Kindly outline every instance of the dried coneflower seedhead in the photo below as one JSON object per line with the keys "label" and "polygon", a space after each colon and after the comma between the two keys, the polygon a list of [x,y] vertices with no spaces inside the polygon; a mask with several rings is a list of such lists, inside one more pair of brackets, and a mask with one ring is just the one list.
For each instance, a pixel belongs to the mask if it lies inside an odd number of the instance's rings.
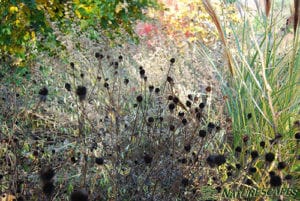
{"label": "dried coneflower seedhead", "polygon": [[280,170],[281,170],[285,168],[287,164],[285,163],[287,162],[279,162],[277,167],[279,171]]}
{"label": "dried coneflower seedhead", "polygon": [[143,78],[145,75],[145,70],[143,69],[141,69],[140,72],[139,72],[141,77]]}
{"label": "dried coneflower seedhead", "polygon": [[185,113],[183,112],[179,112],[178,115],[180,117],[184,117]]}
{"label": "dried coneflower seedhead", "polygon": [[243,149],[239,146],[238,145],[235,149],[235,152],[240,153],[242,150]]}
{"label": "dried coneflower seedhead", "polygon": [[122,61],[123,60],[123,56],[121,55],[118,57],[119,61]]}
{"label": "dried coneflower seedhead", "polygon": [[129,81],[129,79],[125,78],[124,80],[124,84],[127,85],[128,85]]}
{"label": "dried coneflower seedhead", "polygon": [[259,156],[258,151],[255,150],[251,152],[251,156],[252,160],[254,160]]}
{"label": "dried coneflower seedhead", "polygon": [[205,102],[204,104],[203,102],[199,104],[199,108],[202,109],[205,107]]}
{"label": "dried coneflower seedhead", "polygon": [[159,88],[155,88],[155,93],[159,93],[160,91],[160,89]]}
{"label": "dried coneflower seedhead", "polygon": [[71,85],[69,83],[65,83],[65,88],[67,91],[71,91]]}
{"label": "dried coneflower seedhead", "polygon": [[174,125],[170,125],[169,127],[170,131],[175,131],[175,126]]}
{"label": "dried coneflower seedhead", "polygon": [[275,158],[275,157],[274,153],[270,152],[265,155],[265,160],[268,162],[272,162]]}
{"label": "dried coneflower seedhead", "polygon": [[104,57],[104,55],[103,55],[98,52],[96,52],[95,55],[96,58],[99,59],[103,59]]}
{"label": "dried coneflower seedhead", "polygon": [[51,181],[55,175],[55,171],[51,168],[47,168],[43,169],[40,173],[40,177],[43,182]]}
{"label": "dried coneflower seedhead", "polygon": [[50,196],[51,196],[55,189],[55,187],[52,181],[48,181],[44,183],[42,189],[44,194],[49,197]]}
{"label": "dried coneflower seedhead", "polygon": [[173,83],[173,78],[169,76],[167,78],[167,82],[172,83]]}
{"label": "dried coneflower seedhead", "polygon": [[190,152],[191,148],[191,145],[190,144],[186,144],[184,147],[184,149],[186,152]]}
{"label": "dried coneflower seedhead", "polygon": [[136,98],[137,102],[139,102],[139,103],[143,101],[143,96],[142,95],[138,95]]}
{"label": "dried coneflower seedhead", "polygon": [[170,103],[168,107],[170,111],[173,111],[175,108],[175,104],[174,103]]}
{"label": "dried coneflower seedhead", "polygon": [[104,159],[101,157],[96,157],[95,159],[95,163],[99,165],[103,165],[104,163]]}
{"label": "dried coneflower seedhead", "polygon": [[247,119],[251,119],[252,117],[252,113],[248,113],[247,115]]}
{"label": "dried coneflower seedhead", "polygon": [[218,155],[209,155],[206,160],[206,161],[209,165],[211,167],[219,166],[225,163],[226,163],[226,159],[224,155],[216,154]]}
{"label": "dried coneflower seedhead", "polygon": [[205,92],[211,92],[212,90],[213,89],[209,86],[207,86],[205,90],[207,91]]}
{"label": "dried coneflower seedhead", "polygon": [[193,97],[192,94],[188,94],[188,99],[191,101],[193,101]]}
{"label": "dried coneflower seedhead", "polygon": [[189,183],[189,180],[187,178],[183,178],[181,182],[181,184],[185,187],[187,187]]}
{"label": "dried coneflower seedhead", "polygon": [[249,185],[249,186],[253,185],[253,181],[250,179],[246,179],[245,184]]}
{"label": "dried coneflower seedhead", "polygon": [[148,87],[149,89],[150,94],[152,91],[153,93],[154,88],[154,87],[155,86],[151,85]]}
{"label": "dried coneflower seedhead", "polygon": [[43,87],[43,88],[39,90],[40,100],[44,102],[45,102],[48,94],[48,91],[47,87]]}
{"label": "dried coneflower seedhead", "polygon": [[148,123],[153,123],[154,122],[154,118],[152,117],[148,117]]}
{"label": "dried coneflower seedhead", "polygon": [[206,136],[206,131],[204,130],[200,130],[199,132],[199,136],[203,138]]}
{"label": "dried coneflower seedhead", "polygon": [[282,185],[282,181],[280,176],[276,175],[271,175],[270,178],[270,183],[271,187],[278,187]]}
{"label": "dried coneflower seedhead", "polygon": [[190,101],[186,101],[186,106],[190,108],[192,104],[191,103]]}
{"label": "dried coneflower seedhead", "polygon": [[73,70],[75,66],[73,62],[70,62],[70,65]]}
{"label": "dried coneflower seedhead", "polygon": [[239,169],[241,168],[241,164],[237,163],[236,165],[235,163],[235,166],[238,170]]}
{"label": "dried coneflower seedhead", "polygon": [[175,58],[171,58],[170,61],[171,64],[174,64],[175,62]]}
{"label": "dried coneflower seedhead", "polygon": [[148,154],[144,154],[144,161],[146,164],[150,164],[152,162],[153,158],[153,157]]}
{"label": "dried coneflower seedhead", "polygon": [[80,101],[82,101],[86,98],[87,90],[85,86],[78,86],[76,90],[76,93],[79,98]]}
{"label": "dried coneflower seedhead", "polygon": [[294,136],[297,141],[300,141],[300,132],[299,132],[294,135],[296,136]]}
{"label": "dried coneflower seedhead", "polygon": [[260,142],[260,147],[264,148],[265,146],[265,142],[263,141]]}
{"label": "dried coneflower seedhead", "polygon": [[256,167],[250,167],[249,169],[249,173],[255,173],[257,171]]}
{"label": "dried coneflower seedhead", "polygon": [[86,191],[84,190],[76,190],[72,192],[70,199],[70,201],[88,201],[88,195]]}
{"label": "dried coneflower seedhead", "polygon": [[188,120],[184,118],[182,120],[182,124],[185,125],[189,122],[186,121]]}

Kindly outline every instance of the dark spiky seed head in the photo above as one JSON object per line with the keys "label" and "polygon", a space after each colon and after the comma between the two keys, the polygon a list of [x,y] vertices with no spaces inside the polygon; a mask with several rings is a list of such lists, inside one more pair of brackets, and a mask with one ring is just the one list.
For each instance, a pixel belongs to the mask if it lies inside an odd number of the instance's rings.
{"label": "dark spiky seed head", "polygon": [[282,185],[282,181],[280,176],[276,175],[273,175],[272,177],[271,175],[270,182],[271,187],[278,187]]}
{"label": "dark spiky seed head", "polygon": [[240,153],[242,150],[240,146],[239,146],[235,148],[235,152],[236,152]]}
{"label": "dark spiky seed head", "polygon": [[174,131],[175,130],[175,126],[174,125],[170,125],[169,127],[170,131]]}
{"label": "dark spiky seed head", "polygon": [[40,177],[43,182],[49,181],[53,180],[52,179],[55,175],[55,171],[51,168],[47,168],[43,169],[40,173]]}
{"label": "dark spiky seed head", "polygon": [[145,73],[145,70],[143,69],[141,69],[140,72],[139,72],[141,77],[144,77]]}
{"label": "dark spiky seed head", "polygon": [[266,142],[262,141],[261,140],[260,145],[263,149],[265,147],[265,143]]}
{"label": "dark spiky seed head", "polygon": [[140,102],[139,103],[143,101],[143,99],[142,95],[138,95],[136,99],[138,101],[136,102]]}
{"label": "dark spiky seed head", "polygon": [[253,182],[251,179],[247,179],[245,183],[250,186],[254,183]]}
{"label": "dark spiky seed head", "polygon": [[40,88],[39,95],[43,96],[47,96],[48,94],[48,89],[45,87],[44,86],[41,90]]}
{"label": "dark spiky seed head", "polygon": [[70,201],[88,201],[88,195],[86,191],[84,190],[76,190],[72,192],[71,196]]}
{"label": "dark spiky seed head", "polygon": [[164,118],[163,117],[159,117],[160,122],[162,122]]}
{"label": "dark spiky seed head", "polygon": [[74,65],[75,66],[73,62],[70,62],[70,65],[72,69],[74,69]]}
{"label": "dark spiky seed head", "polygon": [[219,186],[218,186],[214,189],[216,189],[218,193],[221,193],[222,188]]}
{"label": "dark spiky seed head", "polygon": [[155,93],[159,93],[160,91],[160,89],[159,88],[155,88]]}
{"label": "dark spiky seed head", "polygon": [[211,92],[212,88],[209,86],[207,87],[206,88],[206,92]]}
{"label": "dark spiky seed head", "polygon": [[154,118],[153,117],[149,117],[148,120],[149,123],[153,123],[154,122]]}
{"label": "dark spiky seed head", "polygon": [[109,85],[106,81],[104,84],[104,87],[107,89],[109,89]]}
{"label": "dark spiky seed head", "polygon": [[181,182],[181,184],[185,187],[187,187],[189,183],[189,180],[187,178],[183,178]]}
{"label": "dark spiky seed head", "polygon": [[227,165],[226,168],[228,171],[232,170],[233,168],[233,166],[231,165]]}
{"label": "dark spiky seed head", "polygon": [[119,61],[122,61],[123,60],[123,56],[121,55],[118,57]]}
{"label": "dark spiky seed head", "polygon": [[105,164],[104,163],[104,158],[100,157],[96,157],[95,160],[96,164],[101,165]]}
{"label": "dark spiky seed head", "polygon": [[186,101],[186,106],[190,108],[192,104],[191,103],[190,101]]}
{"label": "dark spiky seed head", "polygon": [[237,164],[235,165],[237,169],[240,169],[241,168],[241,164]]}
{"label": "dark spiky seed head", "polygon": [[189,95],[187,96],[190,101],[193,101],[193,96],[191,94],[187,94]]}
{"label": "dark spiky seed head", "polygon": [[190,144],[186,144],[184,147],[184,149],[186,152],[190,152],[191,148],[191,145]]}
{"label": "dark spiky seed head", "polygon": [[96,58],[102,59],[104,56],[98,52],[96,52],[95,55]]}
{"label": "dark spiky seed head", "polygon": [[144,68],[141,66],[139,66],[139,70],[142,70]]}
{"label": "dark spiky seed head", "polygon": [[184,117],[185,113],[184,112],[180,112],[179,111],[178,116],[183,117]]}
{"label": "dark spiky seed head", "polygon": [[84,78],[84,73],[81,73],[80,76],[82,78]]}
{"label": "dark spiky seed head", "polygon": [[80,101],[84,100],[86,97],[87,90],[85,86],[78,86],[76,90],[76,94],[78,95]]}
{"label": "dark spiky seed head", "polygon": [[174,98],[173,96],[173,101],[175,104],[179,103],[179,98],[175,96]]}
{"label": "dark spiky seed head", "polygon": [[173,100],[173,96],[171,95],[169,95],[168,98],[168,100]]}
{"label": "dark spiky seed head", "polygon": [[205,102],[204,104],[203,102],[199,104],[199,108],[202,109],[205,107]]}
{"label": "dark spiky seed head", "polygon": [[144,161],[146,164],[150,164],[152,162],[153,158],[153,157],[148,154],[145,154],[144,157]]}
{"label": "dark spiky seed head", "polygon": [[272,162],[275,158],[275,157],[274,153],[270,152],[265,155],[265,160],[268,162]]}
{"label": "dark spiky seed head", "polygon": [[259,156],[258,151],[255,150],[251,152],[251,156],[252,160],[254,160]]}
{"label": "dark spiky seed head", "polygon": [[138,105],[139,104],[133,104],[133,106],[135,109]]}
{"label": "dark spiky seed head", "polygon": [[205,137],[207,133],[206,132],[205,130],[200,130],[199,132],[199,136],[203,138]]}
{"label": "dark spiky seed head", "polygon": [[185,125],[187,124],[187,119],[183,118],[182,120],[182,124]]}
{"label": "dark spiky seed head", "polygon": [[42,189],[44,194],[49,197],[54,192],[55,186],[54,186],[52,181],[48,181],[44,183]]}
{"label": "dark spiky seed head", "polygon": [[247,119],[251,119],[252,117],[252,113],[248,113],[247,115]]}
{"label": "dark spiky seed head", "polygon": [[71,91],[71,85],[69,83],[65,83],[65,88],[67,91]]}
{"label": "dark spiky seed head", "polygon": [[300,139],[300,132],[297,132],[294,137],[295,137],[295,138],[298,142]]}
{"label": "dark spiky seed head", "polygon": [[129,79],[125,78],[124,80],[124,84],[127,85],[129,83]]}
{"label": "dark spiky seed head", "polygon": [[149,90],[151,93],[154,89],[154,86],[152,85],[149,86]]}
{"label": "dark spiky seed head", "polygon": [[275,172],[274,171],[270,171],[269,174],[269,176],[274,176],[275,174]]}
{"label": "dark spiky seed head", "polygon": [[175,108],[175,104],[174,103],[170,103],[168,107],[170,111],[173,111]]}
{"label": "dark spiky seed head", "polygon": [[185,158],[181,158],[183,159],[178,159],[178,163],[179,162],[183,164],[186,164],[187,163],[187,159]]}
{"label": "dark spiky seed head", "polygon": [[171,58],[170,61],[171,64],[174,64],[175,62],[175,58]]}
{"label": "dark spiky seed head", "polygon": [[250,167],[249,170],[250,173],[255,173],[257,171],[256,167]]}
{"label": "dark spiky seed head", "polygon": [[173,78],[169,76],[167,78],[167,82],[171,83],[172,81],[173,83]]}
{"label": "dark spiky seed head", "polygon": [[209,155],[206,160],[206,161],[209,165],[210,167],[214,167],[215,165],[219,166],[225,163],[226,163],[226,159],[224,155],[223,155],[217,154],[219,155]]}
{"label": "dark spiky seed head", "polygon": [[207,127],[210,129],[211,129],[215,128],[215,124],[211,122],[210,121]]}
{"label": "dark spiky seed head", "polygon": [[289,174],[285,176],[286,181],[287,180],[291,180],[293,178],[292,175]]}
{"label": "dark spiky seed head", "polygon": [[232,176],[232,172],[230,171],[229,171],[226,173],[228,177],[231,177]]}
{"label": "dark spiky seed head", "polygon": [[279,162],[277,168],[280,170],[284,169],[286,166],[287,165],[286,162]]}

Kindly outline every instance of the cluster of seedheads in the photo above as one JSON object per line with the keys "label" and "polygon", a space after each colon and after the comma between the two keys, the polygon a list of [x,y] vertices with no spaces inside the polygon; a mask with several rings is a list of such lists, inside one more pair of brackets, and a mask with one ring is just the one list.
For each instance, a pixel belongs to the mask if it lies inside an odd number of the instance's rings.
{"label": "cluster of seedheads", "polygon": [[[71,72],[70,82],[64,83],[64,89],[67,95],[74,94],[72,101],[77,102],[78,129],[79,134],[75,136],[77,150],[72,151],[73,155],[68,155],[67,163],[61,163],[55,172],[53,168],[45,168],[40,171],[41,188],[46,200],[54,200],[61,196],[54,193],[59,188],[58,181],[54,179],[55,175],[65,175],[64,170],[73,167],[80,169],[78,181],[74,180],[74,186],[82,190],[74,190],[68,196],[71,201],[78,201],[97,200],[100,196],[101,200],[173,200],[176,196],[181,199],[196,200],[204,196],[201,192],[202,187],[208,185],[214,188],[219,195],[224,188],[258,187],[262,184],[272,187],[291,186],[293,182],[293,174],[288,167],[291,162],[299,160],[298,155],[288,160],[281,159],[276,149],[282,145],[283,135],[279,134],[269,141],[261,141],[258,147],[253,147],[249,142],[249,136],[244,136],[240,145],[233,148],[222,135],[226,134],[226,125],[220,124],[221,120],[212,119],[207,110],[208,104],[207,95],[213,91],[212,86],[207,86],[204,92],[182,96],[176,93],[176,81],[171,74],[171,68],[176,68],[175,58],[170,59],[164,82],[160,84],[152,84],[142,66],[138,68],[139,77],[129,79],[127,75],[120,74],[120,67],[125,59],[121,55],[114,61],[111,56],[96,52],[95,56],[99,64],[92,75],[77,71],[74,62],[70,62]],[[42,87],[39,91],[39,104],[46,101],[48,94],[52,92],[46,87]],[[99,99],[99,106],[94,108],[95,113],[92,120],[87,114],[87,102],[91,105]],[[299,146],[300,140],[299,125],[296,124],[295,144]],[[106,172],[110,188],[104,185],[100,172]],[[249,113],[245,116],[249,121],[253,115]],[[88,79],[95,80],[89,83]]]}

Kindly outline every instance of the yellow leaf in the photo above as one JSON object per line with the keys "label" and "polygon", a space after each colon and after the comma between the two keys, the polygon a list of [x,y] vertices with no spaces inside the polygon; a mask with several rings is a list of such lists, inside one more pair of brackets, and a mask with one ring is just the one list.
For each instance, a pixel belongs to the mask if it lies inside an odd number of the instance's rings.
{"label": "yellow leaf", "polygon": [[9,8],[9,12],[12,13],[18,12],[18,7],[14,6],[12,6]]}

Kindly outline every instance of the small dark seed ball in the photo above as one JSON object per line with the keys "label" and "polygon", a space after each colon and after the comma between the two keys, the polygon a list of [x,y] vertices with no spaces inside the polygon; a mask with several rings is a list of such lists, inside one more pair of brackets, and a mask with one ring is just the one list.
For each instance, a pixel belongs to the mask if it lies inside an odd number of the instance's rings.
{"label": "small dark seed ball", "polygon": [[203,138],[204,137],[205,137],[207,133],[206,132],[205,130],[200,130],[199,132],[199,136]]}
{"label": "small dark seed ball", "polygon": [[247,179],[245,183],[250,186],[254,183],[253,182],[251,179]]}
{"label": "small dark seed ball", "polygon": [[199,108],[202,109],[205,107],[205,102],[204,104],[203,102],[199,104]]}
{"label": "small dark seed ball", "polygon": [[185,119],[182,119],[182,124],[185,125],[187,124],[187,119],[183,118]]}
{"label": "small dark seed ball", "polygon": [[191,101],[193,101],[193,96],[190,94],[188,94],[188,99]]}
{"label": "small dark seed ball", "polygon": [[149,86],[149,91],[152,92],[153,92],[154,88],[154,86],[152,85]]}
{"label": "small dark seed ball", "polygon": [[292,175],[289,174],[285,176],[286,181],[287,180],[291,180],[293,178]]}
{"label": "small dark seed ball", "polygon": [[191,146],[192,145],[188,144],[184,146],[184,150],[187,152],[190,152],[191,148]]}
{"label": "small dark seed ball", "polygon": [[269,174],[269,176],[274,176],[275,174],[275,172],[274,171],[270,171]]}
{"label": "small dark seed ball", "polygon": [[191,103],[190,101],[186,101],[186,106],[190,108],[192,104]]}
{"label": "small dark seed ball", "polygon": [[183,163],[181,164],[186,164],[187,163],[187,159],[185,158],[181,158],[183,159],[180,159],[177,161]]}
{"label": "small dark seed ball", "polygon": [[129,83],[129,79],[125,78],[124,80],[124,84],[127,85]]}
{"label": "small dark seed ball", "polygon": [[270,182],[271,187],[278,187],[282,185],[282,181],[280,176],[276,175],[273,175],[272,177],[271,175]]}
{"label": "small dark seed ball", "polygon": [[237,169],[240,169],[241,168],[241,164],[237,164],[235,165]]}
{"label": "small dark seed ball", "polygon": [[260,145],[263,149],[265,147],[265,143],[266,142],[262,141],[261,140]]}
{"label": "small dark seed ball", "polygon": [[211,92],[212,90],[213,89],[209,86],[208,87],[207,86],[205,90],[207,91],[205,92]]}
{"label": "small dark seed ball", "polygon": [[183,178],[181,182],[181,184],[185,187],[187,187],[189,183],[189,180],[187,178]]}
{"label": "small dark seed ball", "polygon": [[159,93],[160,91],[160,89],[159,88],[155,88],[155,93]]}
{"label": "small dark seed ball", "polygon": [[228,171],[227,174],[228,177],[231,177],[232,176],[232,172],[230,171]]}
{"label": "small dark seed ball", "polygon": [[280,170],[284,169],[286,166],[287,165],[286,162],[279,162],[277,168]]}
{"label": "small dark seed ball", "polygon": [[175,130],[175,126],[174,125],[170,125],[169,127],[170,131],[174,131]]}
{"label": "small dark seed ball", "polygon": [[145,71],[146,70],[142,69],[140,71],[140,76],[143,77],[144,77],[145,73]]}
{"label": "small dark seed ball", "polygon": [[173,100],[173,96],[169,95],[168,98],[168,100]]}
{"label": "small dark seed ball", "polygon": [[175,58],[171,58],[170,61],[171,64],[174,64],[175,62]]}
{"label": "small dark seed ball", "polygon": [[153,117],[149,117],[148,120],[149,123],[153,123],[154,122],[154,118]]}
{"label": "small dark seed ball", "polygon": [[167,82],[172,83],[173,82],[173,78],[169,76],[167,78]]}
{"label": "small dark seed ball", "polygon": [[138,95],[140,96],[137,96],[136,100],[138,101],[136,102],[140,102],[139,103],[143,101],[143,99],[142,95]]}
{"label": "small dark seed ball", "polygon": [[75,66],[73,62],[70,62],[70,65],[72,69],[74,69],[74,65]]}
{"label": "small dark seed ball", "polygon": [[95,158],[95,160],[96,164],[101,165],[105,164],[104,163],[104,159],[102,157],[99,157]]}
{"label": "small dark seed ball", "polygon": [[185,113],[184,112],[180,112],[179,111],[178,116],[183,117],[184,117]]}
{"label": "small dark seed ball", "polygon": [[175,108],[175,104],[174,103],[170,103],[168,107],[170,111],[173,111]]}
{"label": "small dark seed ball", "polygon": [[257,171],[256,167],[250,167],[249,170],[250,173],[255,173]]}
{"label": "small dark seed ball", "polygon": [[121,55],[117,58],[121,61],[123,60],[123,56]]}
{"label": "small dark seed ball", "polygon": [[256,159],[259,155],[258,153],[259,152],[255,150],[251,152],[251,156],[252,160]]}
{"label": "small dark seed ball", "polygon": [[174,97],[173,100],[173,101],[175,104],[179,103],[179,98],[178,97]]}
{"label": "small dark seed ball", "polygon": [[216,189],[219,194],[222,190],[223,189],[219,186],[218,186],[214,189]]}
{"label": "small dark seed ball", "polygon": [[215,124],[211,122],[210,121],[207,127],[211,129],[215,128]]}
{"label": "small dark seed ball", "polygon": [[251,119],[252,117],[252,113],[248,113],[247,115],[247,119]]}
{"label": "small dark seed ball", "polygon": [[108,89],[109,87],[109,85],[106,81],[104,84],[104,87]]}
{"label": "small dark seed ball", "polygon": [[152,156],[148,155],[150,154],[145,154],[144,157],[144,161],[146,164],[150,164],[151,163],[153,159]]}
{"label": "small dark seed ball", "polygon": [[300,132],[299,132],[295,134],[295,138],[298,142],[300,139]]}
{"label": "small dark seed ball", "polygon": [[71,85],[69,83],[65,83],[65,88],[67,91],[71,91]]}
{"label": "small dark seed ball", "polygon": [[235,148],[235,152],[236,152],[240,153],[242,150],[243,149],[239,146]]}
{"label": "small dark seed ball", "polygon": [[272,153],[270,152],[265,155],[265,159],[267,162],[271,162],[275,159],[275,155]]}
{"label": "small dark seed ball", "polygon": [[162,122],[164,118],[163,117],[159,117],[160,122]]}

